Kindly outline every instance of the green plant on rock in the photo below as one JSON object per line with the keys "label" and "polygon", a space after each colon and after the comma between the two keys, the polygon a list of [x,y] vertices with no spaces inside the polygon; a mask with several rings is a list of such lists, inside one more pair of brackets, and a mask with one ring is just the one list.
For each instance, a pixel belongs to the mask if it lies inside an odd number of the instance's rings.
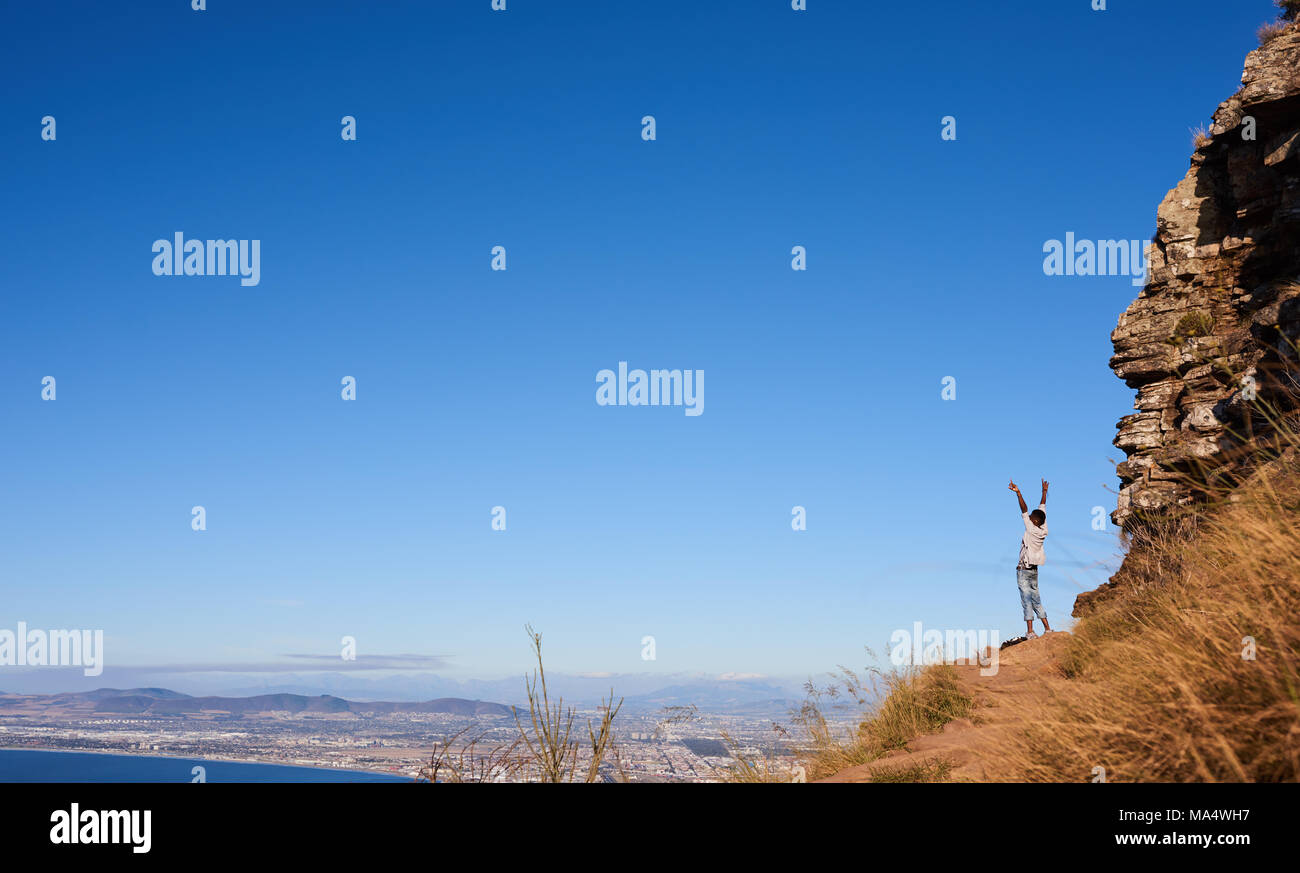
{"label": "green plant on rock", "polygon": [[1213,333],[1215,321],[1211,314],[1204,312],[1192,312],[1182,316],[1169,339],[1171,345],[1181,345],[1191,338],[1207,336]]}

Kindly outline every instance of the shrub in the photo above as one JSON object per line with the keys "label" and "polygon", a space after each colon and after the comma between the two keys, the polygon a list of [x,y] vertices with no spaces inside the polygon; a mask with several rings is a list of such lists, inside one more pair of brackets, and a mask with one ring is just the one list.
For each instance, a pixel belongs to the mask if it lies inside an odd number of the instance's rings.
{"label": "shrub", "polygon": [[1266,45],[1274,39],[1292,30],[1292,25],[1284,21],[1277,21],[1263,24],[1257,32],[1258,39],[1261,46]]}
{"label": "shrub", "polygon": [[1186,313],[1177,324],[1168,342],[1174,345],[1180,345],[1191,338],[1207,336],[1213,333],[1215,322],[1213,316],[1204,312]]}
{"label": "shrub", "polygon": [[545,783],[573,782],[576,776],[586,783],[599,782],[601,767],[607,756],[613,756],[617,762],[617,751],[613,744],[613,723],[623,703],[622,698],[615,704],[612,688],[608,701],[601,707],[602,717],[598,728],[588,721],[587,767],[580,775],[577,771],[580,758],[580,745],[573,732],[576,713],[571,707],[566,708],[561,697],[552,704],[547,686],[541,650],[541,635],[529,625],[525,628],[530,638],[538,667],[531,677],[525,677],[529,706],[529,723],[527,727],[521,720],[517,708],[512,709],[522,742],[539,781]]}

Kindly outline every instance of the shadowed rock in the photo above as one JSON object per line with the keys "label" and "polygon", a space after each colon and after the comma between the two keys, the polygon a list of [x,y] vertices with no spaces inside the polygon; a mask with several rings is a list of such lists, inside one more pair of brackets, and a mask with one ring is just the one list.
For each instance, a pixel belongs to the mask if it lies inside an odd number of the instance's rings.
{"label": "shadowed rock", "polygon": [[[1240,90],[1216,110],[1209,136],[1194,153],[1189,172],[1158,206],[1156,235],[1148,249],[1148,283],[1122,316],[1113,334],[1112,370],[1136,390],[1135,413],[1120,420],[1114,442],[1127,456],[1116,469],[1122,485],[1112,520],[1130,532],[1180,506],[1190,505],[1204,494],[1197,483],[1210,481],[1231,486],[1249,474],[1255,459],[1252,448],[1271,431],[1249,396],[1285,412],[1293,409],[1300,368],[1294,348],[1300,337],[1300,106],[1300,33],[1293,29],[1247,56]],[[1074,615],[1081,615],[1110,585],[1078,598]]]}

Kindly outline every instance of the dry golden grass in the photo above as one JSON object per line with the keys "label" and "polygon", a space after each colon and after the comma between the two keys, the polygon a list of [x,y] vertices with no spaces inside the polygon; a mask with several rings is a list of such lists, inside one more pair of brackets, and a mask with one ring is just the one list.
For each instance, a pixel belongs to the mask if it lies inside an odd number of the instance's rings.
{"label": "dry golden grass", "polygon": [[1168,542],[1164,578],[1126,587],[1077,625],[1063,662],[1066,673],[1036,711],[1023,713],[1024,738],[987,769],[991,778],[1086,779],[1094,767],[1104,767],[1108,780],[1209,781],[1295,781],[1300,775],[1300,521],[1296,495],[1300,479],[1294,471],[1275,482],[1249,487],[1238,503],[1205,520],[1188,542]]}
{"label": "dry golden grass", "polygon": [[890,768],[880,768],[874,771],[868,781],[875,783],[904,782],[915,783],[944,782],[953,768],[951,763],[944,759],[929,759],[918,763]]}
{"label": "dry golden grass", "polygon": [[925,758],[871,771],[870,781],[942,781],[948,779],[1002,781],[1300,781],[1300,444],[1296,421],[1259,406],[1267,427],[1252,443],[1254,473],[1228,478],[1200,469],[1187,474],[1204,501],[1148,526],[1133,536],[1118,586],[1078,621],[1057,660],[1025,676],[1016,690],[985,701],[980,687],[946,666],[896,678],[875,716],[864,723],[855,741],[816,749],[808,770],[818,776],[868,762],[973,710],[967,692],[973,693],[983,726],[966,733],[963,751],[977,763],[957,774]]}
{"label": "dry golden grass", "polygon": [[[868,682],[861,682],[851,671],[841,668],[842,691],[833,686],[828,690],[818,690],[810,684],[806,701],[794,720],[802,740],[802,762],[809,780],[820,779],[850,767],[875,761],[889,751],[906,748],[908,742],[922,735],[935,732],[954,719],[970,717],[973,710],[973,698],[960,689],[954,669],[943,665],[924,668],[910,668],[887,673],[875,671]],[[836,735],[825,714],[826,700],[846,694],[862,707],[868,705],[873,698],[879,701],[868,718],[859,725],[855,734],[845,738]]]}
{"label": "dry golden grass", "polygon": [[1056,677],[1044,677],[1041,694],[1016,701],[1017,711],[1001,715],[1020,726],[1016,740],[985,760],[985,776],[1001,780],[1089,780],[1103,767],[1107,781],[1295,781],[1300,778],[1300,457],[1293,425],[1284,425],[1272,436],[1268,463],[1246,482],[1135,538],[1125,564],[1123,583],[1075,626]]}

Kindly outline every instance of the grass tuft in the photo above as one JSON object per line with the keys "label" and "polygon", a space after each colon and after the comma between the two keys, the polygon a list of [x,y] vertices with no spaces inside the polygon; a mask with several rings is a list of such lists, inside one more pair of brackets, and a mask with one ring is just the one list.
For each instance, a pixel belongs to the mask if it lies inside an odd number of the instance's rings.
{"label": "grass tuft", "polygon": [[809,780],[831,775],[846,768],[875,761],[889,751],[905,749],[908,743],[922,735],[936,732],[955,719],[971,717],[975,700],[959,688],[955,670],[951,666],[937,665],[925,668],[910,668],[888,672],[873,671],[868,682],[860,682],[851,671],[841,668],[840,677],[853,700],[864,706],[875,700],[879,701],[853,734],[847,738],[838,736],[829,725],[825,712],[827,698],[839,695],[807,686],[808,698],[794,720],[805,740],[802,759]]}

